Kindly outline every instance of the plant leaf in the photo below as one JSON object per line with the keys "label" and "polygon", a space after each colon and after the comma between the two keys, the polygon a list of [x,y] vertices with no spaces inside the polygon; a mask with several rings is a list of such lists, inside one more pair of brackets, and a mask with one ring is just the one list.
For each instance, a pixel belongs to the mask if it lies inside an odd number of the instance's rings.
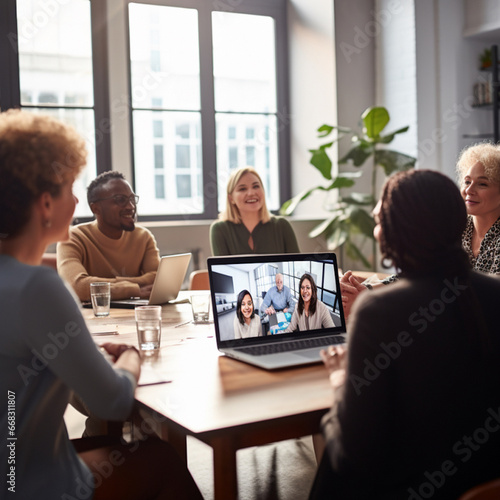
{"label": "plant leaf", "polygon": [[360,145],[354,147],[343,157],[339,160],[339,164],[344,164],[351,160],[354,166],[358,167],[362,166],[367,159],[371,156],[373,152],[371,148],[367,149],[367,148]]}
{"label": "plant leaf", "polygon": [[327,245],[329,250],[334,250],[344,244],[347,240],[348,236],[348,232],[343,226],[339,225],[332,233],[327,239]]}
{"label": "plant leaf", "polygon": [[318,135],[319,138],[328,136],[330,134],[335,130],[337,130],[339,134],[343,134],[350,133],[353,131],[350,128],[337,126],[333,126],[325,124],[320,127],[317,130],[319,134]]}
{"label": "plant leaf", "polygon": [[370,263],[362,253],[358,247],[350,240],[347,240],[345,243],[346,248],[346,252],[349,257],[356,261],[361,261],[366,268],[370,268],[372,267]]}
{"label": "plant leaf", "polygon": [[320,146],[320,148],[315,150],[313,149],[309,150],[312,154],[310,162],[315,168],[317,168],[324,178],[328,180],[332,180],[331,170],[332,166],[332,162],[325,150],[333,145],[333,142],[331,142]]}
{"label": "plant leaf", "polygon": [[381,131],[383,130],[388,123],[390,119],[389,113],[385,107],[371,107],[364,111],[361,117],[363,124],[363,133],[369,138],[373,139],[379,136]]}
{"label": "plant leaf", "polygon": [[335,216],[325,220],[322,222],[317,226],[310,231],[308,236],[311,238],[317,237],[326,231],[332,226],[336,224],[338,224],[338,222],[342,216],[343,215],[336,214]]}
{"label": "plant leaf", "polygon": [[406,126],[391,133],[387,135],[380,137],[377,142],[380,143],[386,144],[390,143],[394,139],[395,135],[408,131],[409,127],[410,126]]}
{"label": "plant leaf", "polygon": [[383,169],[387,177],[393,173],[393,172],[409,170],[415,166],[416,158],[408,155],[391,150],[376,150],[374,160],[376,165],[380,165]]}
{"label": "plant leaf", "polygon": [[284,202],[280,208],[280,215],[291,215],[297,206],[300,202],[306,199],[316,190],[327,190],[321,186],[316,186],[316,187],[303,191],[297,195],[290,199]]}
{"label": "plant leaf", "polygon": [[361,233],[371,239],[374,239],[373,231],[375,226],[375,222],[372,216],[367,212],[363,209],[359,207],[354,207],[350,215],[350,219],[353,224],[358,228]]}
{"label": "plant leaf", "polygon": [[370,193],[349,193],[349,195],[345,197],[342,197],[342,202],[357,205],[369,205],[374,206],[375,201]]}

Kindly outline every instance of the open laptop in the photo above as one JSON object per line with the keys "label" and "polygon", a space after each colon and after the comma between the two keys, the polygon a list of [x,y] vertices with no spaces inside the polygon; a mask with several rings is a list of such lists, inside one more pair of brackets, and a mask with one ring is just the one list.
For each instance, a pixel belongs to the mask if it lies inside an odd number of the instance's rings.
{"label": "open laptop", "polygon": [[145,299],[135,298],[119,300],[111,300],[110,306],[117,308],[134,308],[140,305],[161,305],[176,299],[179,293],[191,259],[191,253],[171,255],[161,257],[149,300]]}
{"label": "open laptop", "polygon": [[[305,254],[252,255],[212,257],[207,260],[217,346],[220,351],[228,356],[268,370],[297,366],[320,362],[320,350],[329,345],[345,343],[345,322],[341,299],[337,261],[334,253],[321,253]],[[275,286],[275,277],[278,273],[283,275],[284,286],[289,288],[294,302],[294,309],[298,307],[300,277],[305,273],[310,274],[317,287],[317,300],[327,305],[334,326],[314,330],[285,332],[290,325],[291,316],[289,312],[278,311],[270,317],[259,311],[265,296],[271,288]],[[236,317],[238,296],[245,289],[252,296],[254,311],[260,322],[259,336],[235,338],[234,322]]]}

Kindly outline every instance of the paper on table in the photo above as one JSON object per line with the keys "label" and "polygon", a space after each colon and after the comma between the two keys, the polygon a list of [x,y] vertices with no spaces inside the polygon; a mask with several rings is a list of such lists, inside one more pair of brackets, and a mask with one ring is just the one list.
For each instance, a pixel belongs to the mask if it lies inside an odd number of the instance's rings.
{"label": "paper on table", "polygon": [[172,380],[167,380],[157,371],[151,366],[146,364],[142,364],[140,377],[138,387],[161,384],[164,383],[170,383]]}
{"label": "paper on table", "polygon": [[91,324],[87,324],[89,330],[91,335],[95,336],[118,335],[118,325],[109,324],[97,325]]}
{"label": "paper on table", "polygon": [[286,318],[284,313],[280,311],[276,313],[276,318],[278,323],[281,323],[286,321]]}

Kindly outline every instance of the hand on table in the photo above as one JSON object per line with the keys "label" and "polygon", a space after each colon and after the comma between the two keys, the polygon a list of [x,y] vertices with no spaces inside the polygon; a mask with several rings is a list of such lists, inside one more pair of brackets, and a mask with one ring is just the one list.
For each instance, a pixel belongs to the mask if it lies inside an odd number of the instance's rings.
{"label": "hand on table", "polygon": [[273,306],[271,306],[269,307],[265,310],[266,315],[267,314],[268,315],[275,314],[276,311],[275,310]]}
{"label": "hand on table", "polygon": [[153,284],[148,285],[140,286],[140,298],[143,299],[149,299],[153,286]]}
{"label": "hand on table", "polygon": [[347,352],[346,348],[342,346],[330,346],[325,350],[321,350],[320,353],[322,360],[329,374],[330,382],[333,388],[336,388],[344,384],[346,374]]}
{"label": "hand on table", "polygon": [[112,358],[112,362],[116,362],[121,355],[126,351],[131,350],[135,350],[140,357],[137,349],[134,346],[126,344],[117,344],[108,342],[100,345],[100,348],[104,349]]}

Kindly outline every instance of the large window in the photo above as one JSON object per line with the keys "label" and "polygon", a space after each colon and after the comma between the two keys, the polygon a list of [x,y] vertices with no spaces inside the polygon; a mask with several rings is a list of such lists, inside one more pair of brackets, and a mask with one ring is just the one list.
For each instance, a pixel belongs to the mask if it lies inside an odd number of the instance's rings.
{"label": "large window", "polygon": [[286,106],[287,96],[283,82],[278,82],[278,67],[286,68],[285,25],[285,2],[281,0],[241,0],[230,4],[201,0],[171,1],[170,0],[128,2],[128,7],[133,163],[136,190],[141,198],[140,215],[170,218],[213,218],[224,208],[227,179],[234,168],[250,165],[257,169],[263,179],[268,207],[272,210],[278,209],[284,197],[289,195],[289,182],[286,176],[280,176],[280,165],[287,165],[288,135]]}
{"label": "large window", "polygon": [[86,201],[86,186],[96,176],[95,127],[91,25],[90,0],[68,0],[64,2],[47,2],[43,0],[17,0],[17,17],[19,68],[20,104],[22,108],[31,112],[50,114],[61,120],[74,126],[86,140],[89,154],[87,167],[75,184],[75,193],[81,201],[76,210],[76,216],[89,215],[90,211]]}

